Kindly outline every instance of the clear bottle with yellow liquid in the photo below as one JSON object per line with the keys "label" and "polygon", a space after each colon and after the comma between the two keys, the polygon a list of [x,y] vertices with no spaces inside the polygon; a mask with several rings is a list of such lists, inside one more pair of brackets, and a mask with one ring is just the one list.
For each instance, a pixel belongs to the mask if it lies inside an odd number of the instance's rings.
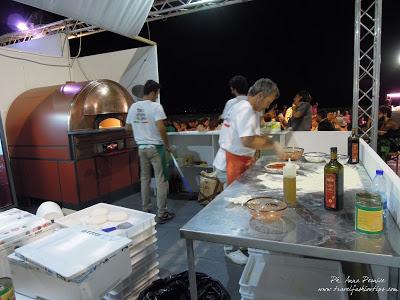
{"label": "clear bottle with yellow liquid", "polygon": [[296,205],[296,169],[293,163],[292,164],[290,158],[289,161],[283,169],[283,181],[284,199],[286,203],[287,203],[289,207],[295,207]]}

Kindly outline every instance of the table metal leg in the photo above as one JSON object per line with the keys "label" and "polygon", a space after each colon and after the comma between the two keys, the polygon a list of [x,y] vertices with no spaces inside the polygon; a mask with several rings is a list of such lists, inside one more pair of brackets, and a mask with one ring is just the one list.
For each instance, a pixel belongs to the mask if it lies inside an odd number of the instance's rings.
{"label": "table metal leg", "polygon": [[193,240],[189,239],[186,240],[187,254],[188,266],[189,280],[190,290],[191,300],[196,300],[198,299],[197,290],[196,278],[195,265],[195,261],[193,244]]}
{"label": "table metal leg", "polygon": [[[395,289],[399,289],[399,269],[394,267],[389,267],[389,274],[388,287],[391,288]],[[390,300],[396,300],[400,299],[400,293],[397,291],[391,291],[387,293],[387,299]]]}

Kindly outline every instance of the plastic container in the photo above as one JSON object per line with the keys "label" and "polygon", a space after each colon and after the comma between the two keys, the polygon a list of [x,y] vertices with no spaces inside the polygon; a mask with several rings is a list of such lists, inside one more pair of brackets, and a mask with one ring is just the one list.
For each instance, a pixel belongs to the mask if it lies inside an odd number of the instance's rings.
{"label": "plastic container", "polygon": [[386,181],[383,175],[384,174],[383,170],[376,170],[376,174],[372,182],[371,191],[373,193],[379,194],[381,197],[382,204],[384,212],[384,216],[387,209],[387,198]]}
{"label": "plastic container", "polygon": [[127,257],[127,252],[125,248],[125,253],[121,252],[122,255],[117,255],[97,267],[95,271],[88,276],[84,281],[80,282],[66,281],[51,274],[35,266],[20,259],[14,255],[10,255],[10,265],[13,276],[13,281],[16,291],[21,294],[29,296],[36,300],[38,296],[45,299],[60,300],[82,300],[101,299],[102,295],[114,286],[116,282],[124,280],[130,274],[131,269],[126,261]]}
{"label": "plastic container", "polygon": [[134,256],[143,252],[147,248],[152,245],[156,244],[157,240],[156,236],[155,235],[148,238],[142,242],[132,247],[129,247],[130,257],[134,257]]}
{"label": "plastic container", "polygon": [[156,252],[158,248],[156,243],[154,243],[149,246],[145,248],[140,252],[134,255],[130,254],[131,264],[133,266],[138,263],[143,259],[148,256],[151,255]]}
{"label": "plastic container", "polygon": [[34,298],[39,297],[55,300],[84,299],[100,299],[103,294],[131,274],[132,270],[130,261],[128,245],[132,242],[126,238],[110,235],[101,231],[94,230],[77,226],[72,228],[64,228],[40,240],[17,249],[9,256],[10,268],[17,292]]}
{"label": "plastic container", "polygon": [[64,215],[60,207],[57,203],[49,201],[42,203],[38,208],[36,214],[36,216],[43,218],[47,220],[52,221],[63,218],[65,216]]}
{"label": "plastic container", "polygon": [[[258,254],[251,254],[239,282],[242,299],[251,300],[265,300],[268,294],[268,300],[315,300],[326,299],[331,300],[336,299],[348,300],[347,292],[319,292],[317,288],[331,287],[346,288],[345,280],[340,263],[335,261],[321,260],[272,254],[266,255]],[[331,283],[332,276],[336,276],[341,283]]]}
{"label": "plastic container", "polygon": [[119,284],[108,293],[109,297],[113,299],[123,299],[130,294],[139,287],[143,285],[153,279],[159,273],[159,269],[157,267],[159,263],[154,263],[149,269],[142,268],[141,272],[137,273],[133,273],[126,279]]}
{"label": "plastic container", "polygon": [[355,209],[355,229],[359,232],[365,234],[381,234],[383,231],[383,207],[381,199],[381,195],[374,193],[369,193],[364,192],[356,194]]}
{"label": "plastic container", "polygon": [[141,282],[141,284],[135,287],[128,292],[116,293],[118,292],[112,291],[111,291],[104,296],[103,299],[106,300],[137,300],[138,297],[141,291],[142,291],[152,284],[154,281],[159,279],[158,275],[153,276],[155,277],[150,278],[146,281]]}
{"label": "plastic container", "polygon": [[9,264],[7,256],[14,252],[15,249],[35,240],[39,239],[53,232],[58,227],[49,221],[24,211],[14,208],[0,213],[0,277],[9,277],[11,276]]}
{"label": "plastic container", "polygon": [[14,208],[1,213],[0,214],[0,249],[7,248],[9,243],[12,243],[20,240],[31,234],[41,230],[45,227],[51,225],[51,222],[42,218],[40,218],[30,213]]}
{"label": "plastic container", "polygon": [[9,243],[7,247],[0,250],[0,277],[11,277],[11,273],[8,259],[8,255],[12,254],[14,251],[16,249],[30,243],[45,237],[50,234],[54,232],[58,227],[54,224],[43,228],[42,229],[31,234],[22,239]]}
{"label": "plastic container", "polygon": [[[82,225],[101,230],[106,228],[115,227],[127,222],[133,225],[129,228],[123,229],[119,229],[109,232],[109,234],[127,237],[133,240],[136,236],[140,235],[150,227],[155,227],[155,223],[154,219],[155,215],[131,209],[104,203],[99,203],[97,204],[64,217],[64,218],[56,220],[56,223],[64,227],[69,227],[77,225]],[[108,221],[99,225],[88,225],[87,222],[88,218],[95,212],[103,209],[107,210],[107,214],[114,212],[124,212],[128,214],[128,219],[120,222],[112,222]]]}
{"label": "plastic container", "polygon": [[15,250],[15,255],[27,262],[39,267],[46,271],[66,280],[75,280],[89,274],[93,271],[106,260],[119,255],[125,247],[129,262],[129,252],[128,247],[131,242],[129,239],[116,236],[111,236],[106,233],[78,226],[71,228],[64,228],[44,238],[19,248]]}
{"label": "plastic container", "polygon": [[17,293],[14,295],[16,296],[16,300],[36,300],[34,299],[21,294]]}

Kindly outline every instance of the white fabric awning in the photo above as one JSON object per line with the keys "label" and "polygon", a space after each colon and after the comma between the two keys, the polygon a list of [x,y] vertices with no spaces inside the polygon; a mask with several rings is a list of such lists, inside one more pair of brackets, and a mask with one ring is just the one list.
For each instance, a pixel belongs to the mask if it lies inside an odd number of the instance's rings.
{"label": "white fabric awning", "polygon": [[15,1],[63,16],[101,27],[106,30],[129,37],[133,37],[138,35],[149,13],[154,0],[74,0],[70,1],[62,0],[13,0]]}

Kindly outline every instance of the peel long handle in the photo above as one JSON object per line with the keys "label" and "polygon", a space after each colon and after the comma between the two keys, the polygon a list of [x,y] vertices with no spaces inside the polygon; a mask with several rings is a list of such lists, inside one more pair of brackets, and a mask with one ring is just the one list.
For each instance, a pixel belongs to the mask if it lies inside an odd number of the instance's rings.
{"label": "peel long handle", "polygon": [[190,185],[189,183],[183,174],[183,173],[178,164],[173,154],[170,151],[170,154],[173,160],[175,166],[182,179],[183,186],[185,187],[188,192],[193,192],[193,190]]}
{"label": "peel long handle", "polygon": [[173,154],[171,152],[170,154],[173,160],[175,166],[179,173],[181,177],[184,177],[183,173],[180,168]]}

